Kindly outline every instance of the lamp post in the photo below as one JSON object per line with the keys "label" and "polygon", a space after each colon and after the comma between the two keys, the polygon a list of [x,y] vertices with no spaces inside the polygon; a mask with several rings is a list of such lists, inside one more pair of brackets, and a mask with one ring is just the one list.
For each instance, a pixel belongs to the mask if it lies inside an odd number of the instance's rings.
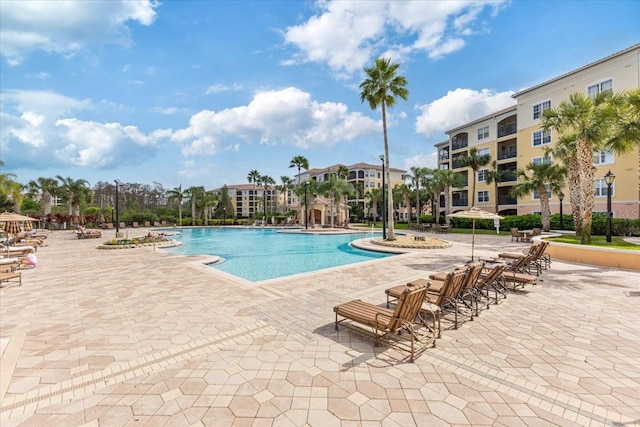
{"label": "lamp post", "polygon": [[385,195],[386,191],[385,178],[385,168],[384,155],[380,155],[379,158],[382,163],[382,227],[383,239],[386,240],[386,210]]}
{"label": "lamp post", "polygon": [[615,175],[609,170],[604,177],[605,182],[608,188],[607,191],[607,221],[606,240],[609,244],[612,240],[612,213],[611,200],[612,196],[611,193],[611,189],[615,179]]}
{"label": "lamp post", "polygon": [[119,184],[118,180],[115,180],[115,217],[116,237],[119,237]]}
{"label": "lamp post", "polygon": [[561,190],[558,194],[558,196],[560,203],[559,211],[560,213],[560,230],[563,230],[563,204],[564,194]]}
{"label": "lamp post", "polygon": [[308,229],[308,214],[307,197],[307,193],[308,183],[309,182],[305,181],[304,186],[304,195],[305,215],[305,229]]}
{"label": "lamp post", "polygon": [[223,207],[223,225],[226,225],[226,207]]}

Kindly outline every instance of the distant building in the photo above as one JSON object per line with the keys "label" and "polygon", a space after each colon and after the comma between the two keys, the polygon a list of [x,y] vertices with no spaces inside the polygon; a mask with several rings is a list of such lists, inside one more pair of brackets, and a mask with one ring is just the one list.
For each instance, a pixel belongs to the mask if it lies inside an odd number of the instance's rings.
{"label": "distant building", "polygon": [[[516,200],[509,192],[517,182],[516,171],[531,162],[556,162],[553,158],[545,156],[544,148],[553,146],[559,136],[554,132],[544,132],[539,125],[543,110],[556,107],[573,93],[581,91],[590,96],[604,90],[619,91],[638,88],[640,83],[640,43],[592,63],[514,94],[515,105],[447,131],[450,139],[437,144],[439,168],[454,170],[465,179],[466,185],[461,188],[452,189],[451,200],[453,211],[470,208],[470,197],[475,197],[475,205],[485,210],[494,211],[496,198],[498,202],[498,211],[503,214],[517,214],[540,213],[540,204],[536,193]],[[603,177],[610,170],[616,177],[612,190],[612,209],[615,217],[640,218],[640,184],[638,175],[640,154],[637,149],[621,157],[605,151],[594,155],[594,164],[597,168],[595,185],[596,197],[595,212],[606,212],[607,187]],[[494,186],[486,183],[487,168],[480,169],[476,176],[471,176],[473,170],[462,166],[460,160],[474,146],[480,154],[489,154],[492,160],[496,160],[498,169],[506,171],[506,177],[498,185],[497,194]],[[560,202],[556,195],[552,195],[550,201],[552,212],[558,213]],[[472,180],[476,180],[476,194],[469,194],[472,189]],[[564,188],[563,193],[569,195],[569,190]],[[442,199],[439,207],[445,207]]]}

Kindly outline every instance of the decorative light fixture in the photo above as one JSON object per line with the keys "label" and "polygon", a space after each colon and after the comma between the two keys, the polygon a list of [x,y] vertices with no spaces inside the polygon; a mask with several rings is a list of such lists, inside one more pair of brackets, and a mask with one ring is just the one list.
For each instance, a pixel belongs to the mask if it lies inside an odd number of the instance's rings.
{"label": "decorative light fixture", "polygon": [[607,221],[606,240],[609,244],[612,240],[612,214],[611,199],[612,195],[611,193],[611,189],[616,177],[610,170],[604,176],[605,183],[607,184]]}
{"label": "decorative light fixture", "polygon": [[383,239],[386,240],[386,210],[385,195],[386,191],[385,180],[385,168],[384,155],[380,155],[379,158],[382,163],[382,227]]}
{"label": "decorative light fixture", "polygon": [[561,190],[558,194],[558,196],[560,203],[560,229],[563,230],[563,204],[564,194]]}

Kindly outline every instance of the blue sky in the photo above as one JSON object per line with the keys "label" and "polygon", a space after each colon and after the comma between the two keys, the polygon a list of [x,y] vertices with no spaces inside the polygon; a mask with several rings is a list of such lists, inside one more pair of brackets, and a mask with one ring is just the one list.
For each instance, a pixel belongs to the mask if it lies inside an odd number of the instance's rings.
{"label": "blue sky", "polygon": [[408,81],[409,98],[389,111],[390,160],[392,167],[435,166],[435,143],[446,139],[445,131],[514,103],[511,94],[640,42],[640,2],[634,1],[337,1],[58,1],[0,0],[0,155],[5,171],[17,174],[19,182],[58,175],[87,180],[92,187],[97,181],[158,182],[167,187],[204,185],[207,189],[244,182],[252,168],[279,181],[282,175],[293,177],[296,171],[288,167],[293,156],[304,155],[313,167],[362,162],[377,163],[383,148],[380,113],[360,102],[358,85],[364,79],[363,68],[371,65],[377,56],[386,56],[401,64],[399,71]]}

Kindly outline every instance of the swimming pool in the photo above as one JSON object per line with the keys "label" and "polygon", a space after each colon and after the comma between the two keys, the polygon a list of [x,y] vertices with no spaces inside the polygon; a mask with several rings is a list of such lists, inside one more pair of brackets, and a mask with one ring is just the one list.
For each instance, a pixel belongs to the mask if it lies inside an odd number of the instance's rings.
{"label": "swimming pool", "polygon": [[[342,234],[335,235],[279,233],[274,229],[198,228],[183,228],[181,233],[171,238],[183,242],[182,246],[167,249],[168,251],[179,254],[204,254],[220,256],[225,261],[212,265],[212,267],[250,281],[259,281],[386,257],[393,254],[366,251],[351,247],[349,242],[364,237],[360,235]],[[370,232],[366,237],[371,237]]]}

